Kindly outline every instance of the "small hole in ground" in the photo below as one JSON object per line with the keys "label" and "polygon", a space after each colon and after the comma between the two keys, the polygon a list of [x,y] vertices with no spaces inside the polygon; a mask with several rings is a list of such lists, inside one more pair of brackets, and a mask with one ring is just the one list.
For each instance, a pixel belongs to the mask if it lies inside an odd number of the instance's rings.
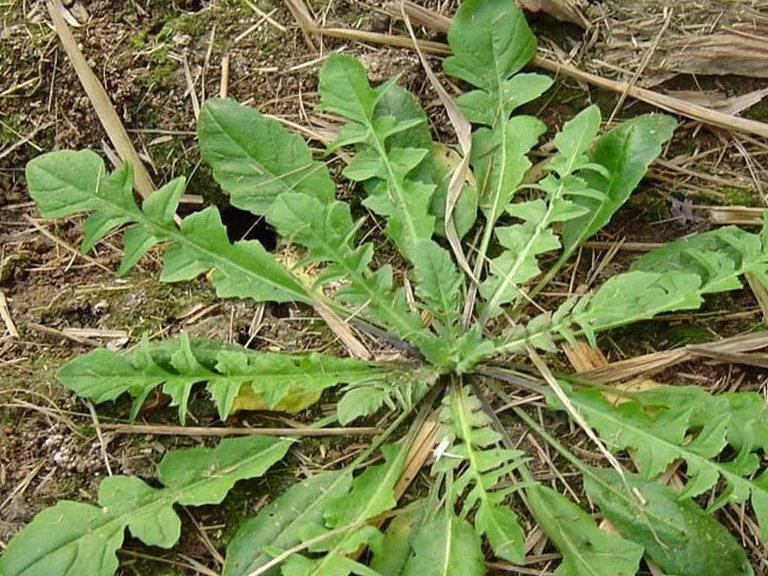
{"label": "small hole in ground", "polygon": [[276,318],[286,318],[290,317],[290,306],[285,303],[273,303],[271,311],[272,315]]}
{"label": "small hole in ground", "polygon": [[277,242],[275,230],[266,221],[263,217],[256,216],[246,211],[231,206],[221,210],[221,215],[222,221],[227,229],[229,240],[232,242],[243,240],[259,240],[266,250],[271,251],[275,249]]}
{"label": "small hole in ground", "polygon": [[181,10],[188,12],[197,12],[203,9],[207,3],[211,3],[203,0],[177,0],[178,6]]}

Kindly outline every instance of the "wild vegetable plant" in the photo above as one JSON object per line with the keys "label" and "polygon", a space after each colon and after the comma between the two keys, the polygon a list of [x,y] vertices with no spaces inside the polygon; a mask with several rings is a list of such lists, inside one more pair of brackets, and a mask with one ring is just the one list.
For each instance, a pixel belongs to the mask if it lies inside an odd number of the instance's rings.
{"label": "wild vegetable plant", "polygon": [[[768,540],[768,409],[759,394],[733,392],[714,396],[695,386],[663,386],[639,392],[553,375],[539,357],[583,336],[594,346],[599,333],[669,312],[699,309],[707,295],[741,289],[745,274],[768,286],[768,223],[758,235],[732,226],[692,235],[649,252],[590,292],[571,295],[546,312],[536,298],[587,240],[603,228],[627,200],[676,127],[672,118],[657,114],[639,116],[602,133],[600,108],[592,105],[560,126],[537,179],[529,156],[547,130],[541,120],[514,111],[545,93],[552,78],[520,71],[534,57],[536,41],[521,12],[509,0],[465,0],[447,35],[453,54],[444,61],[444,71],[468,87],[457,103],[474,127],[469,165],[454,212],[446,209],[456,152],[435,142],[416,98],[391,80],[372,88],[361,64],[348,55],[331,54],[320,72],[318,108],[345,121],[328,153],[346,148],[344,179],[361,183],[364,210],[338,198],[325,161],[314,158],[304,140],[256,111],[229,100],[207,100],[197,125],[201,149],[232,204],[267,219],[285,243],[298,247],[304,258],[288,267],[254,240],[230,242],[217,208],[210,207],[173,222],[185,181],[177,178],[138,204],[133,196],[130,164],[109,173],[96,153],[63,151],[38,156],[27,167],[28,187],[44,218],[62,218],[85,212],[83,251],[119,228],[124,228],[123,275],[156,245],[164,248],[162,282],[190,281],[208,270],[219,297],[261,302],[289,302],[313,307],[357,356],[263,352],[185,337],[158,343],[145,340],[133,352],[94,351],[62,367],[57,378],[77,395],[100,403],[130,394],[134,417],[151,392],[159,386],[178,408],[182,425],[193,388],[203,384],[223,420],[246,394],[260,408],[299,412],[317,401],[324,389],[343,387],[335,416],[313,424],[346,423],[384,410],[393,414],[390,427],[347,467],[314,475],[289,488],[243,524],[228,546],[223,576],[393,576],[484,575],[486,558],[525,564],[527,534],[534,526],[520,520],[524,507],[561,555],[557,576],[636,575],[644,555],[670,576],[753,575],[745,550],[712,514],[724,506],[737,506],[751,516],[762,541]],[[8,544],[0,561],[1,576],[110,576],[116,572],[125,529],[148,545],[170,547],[179,539],[180,521],[173,505],[219,504],[236,481],[261,476],[287,453],[291,440],[253,436],[168,454],[158,466],[159,488],[125,475],[102,481],[97,506],[66,501],[42,512]],[[516,385],[540,393],[551,410],[563,412],[588,432],[611,457],[603,468],[586,465],[526,412],[516,407],[513,414],[581,472],[588,497],[616,530],[602,530],[590,512],[535,477],[528,468],[531,458],[496,417],[489,397],[505,399]],[[429,494],[408,496],[399,508],[398,484],[417,431],[439,398]],[[349,326],[397,347],[406,359],[393,363],[369,358]],[[381,250],[364,234],[378,218],[407,272],[382,264]],[[445,239],[448,213],[472,266],[464,271]],[[686,479],[680,490],[655,482],[674,463]],[[511,361],[524,366],[528,356],[544,379],[502,367]],[[390,442],[391,434],[410,421],[410,430],[400,442]],[[635,473],[611,455],[632,454]]]}

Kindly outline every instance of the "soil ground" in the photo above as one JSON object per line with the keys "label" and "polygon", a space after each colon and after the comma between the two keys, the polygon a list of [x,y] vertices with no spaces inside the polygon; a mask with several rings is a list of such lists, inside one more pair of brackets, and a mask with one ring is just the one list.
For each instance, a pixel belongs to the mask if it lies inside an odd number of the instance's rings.
{"label": "soil ground", "polygon": [[[152,479],[155,464],[167,449],[198,444],[202,439],[104,434],[101,443],[96,432],[99,422],[121,421],[128,413],[127,401],[99,406],[97,412],[57,384],[53,375],[60,365],[100,344],[117,348],[133,345],[145,333],[154,338],[186,332],[272,350],[303,350],[337,346],[308,310],[293,306],[265,306],[217,300],[206,279],[175,285],[158,284],[159,255],[147,257],[127,278],[114,278],[121,255],[119,237],[106,238],[86,260],[72,249],[81,240],[81,220],[42,221],[24,189],[25,162],[42,152],[64,148],[91,148],[103,152],[108,140],[48,21],[42,1],[0,0],[0,286],[21,336],[0,332],[0,548],[39,511],[61,499],[93,501],[99,481],[107,472],[102,450],[104,442],[112,472]],[[82,26],[75,29],[79,45],[102,82],[157,184],[186,173],[189,178],[187,193],[221,206],[232,238],[257,237],[269,247],[282,251],[265,225],[227,206],[197,150],[193,102],[220,93],[222,57],[230,56],[229,96],[305,126],[316,99],[317,50],[309,49],[290,12],[279,0],[80,0],[69,9]],[[766,171],[741,157],[736,138],[689,123],[682,125],[664,156],[669,161],[692,155],[703,159],[687,166],[691,174],[647,179],[601,239],[625,238],[630,242],[660,242],[711,226],[705,217],[679,218],[681,202],[760,205]],[[171,552],[147,548],[130,538],[121,554],[121,574],[200,574],[195,562],[218,569],[217,561],[239,520],[263,505],[265,498],[309,467],[355,452],[366,440],[305,442],[289,462],[260,481],[240,483],[222,507],[196,509],[186,516],[183,541]],[[652,322],[610,334],[600,343],[611,360],[760,329],[761,317],[753,296],[747,290],[715,298],[687,321]],[[376,82],[401,72],[403,83],[418,94],[429,113],[437,137],[448,144],[456,141],[412,51],[374,48],[347,41],[320,39],[322,52],[339,49],[361,56]],[[558,77],[554,90],[531,110],[555,128],[591,101],[599,104],[608,118],[619,97]],[[675,367],[656,379],[667,382],[696,383],[714,389],[764,390],[766,377],[755,370],[698,362]],[[395,25],[375,10],[376,3],[314,0],[311,7],[325,22],[384,32]],[[760,83],[745,78],[674,79],[669,86],[680,90],[715,84],[737,95]],[[583,36],[581,31],[540,15],[533,20],[538,30],[567,48]],[[589,445],[559,417],[545,416],[545,423],[585,458],[595,455]],[[175,412],[159,394],[142,410],[140,421],[175,424]],[[575,278],[581,283],[594,271],[605,252],[586,251]],[[194,418],[201,426],[216,420],[209,402],[201,399],[191,405]],[[602,279],[625,267],[632,254],[622,251],[596,277]],[[270,414],[239,414],[232,424],[275,422]],[[627,100],[618,117],[629,118],[650,108]],[[545,574],[551,567],[545,554],[526,574]],[[571,480],[569,466],[555,459],[558,471]],[[542,463],[536,472],[544,480],[553,470]],[[762,104],[747,113],[761,120]],[[438,5],[448,15],[454,8],[450,2]],[[254,319],[261,317],[259,332],[253,335]],[[185,65],[195,90],[191,95]],[[721,163],[710,162],[722,150]]]}

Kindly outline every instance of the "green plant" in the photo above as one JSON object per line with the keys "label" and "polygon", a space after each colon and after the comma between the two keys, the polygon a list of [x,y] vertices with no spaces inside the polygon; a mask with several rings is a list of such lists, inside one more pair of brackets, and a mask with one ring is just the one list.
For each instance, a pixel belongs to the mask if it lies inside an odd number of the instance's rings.
{"label": "green plant", "polygon": [[[183,422],[193,385],[203,382],[223,420],[246,388],[268,407],[297,411],[316,401],[324,388],[346,385],[335,416],[342,424],[385,408],[397,415],[383,434],[345,469],[318,474],[295,485],[242,525],[229,547],[224,576],[477,575],[485,573],[483,541],[493,556],[517,564],[525,562],[525,531],[518,514],[523,503],[563,557],[558,576],[635,575],[644,553],[668,573],[686,576],[753,574],[745,551],[710,514],[726,504],[750,504],[763,540],[768,539],[768,473],[759,468],[768,448],[768,408],[757,393],[711,395],[696,387],[662,387],[636,393],[564,377],[559,381],[542,368],[536,350],[555,351],[557,343],[583,336],[596,346],[597,333],[669,312],[699,308],[707,294],[739,289],[745,274],[768,286],[768,221],[759,235],[730,226],[672,242],[640,258],[592,292],[570,296],[550,311],[529,317],[532,301],[585,241],[604,227],[633,191],[674,130],[674,121],[665,115],[641,115],[600,135],[601,111],[592,105],[562,126],[539,181],[528,183],[529,154],[546,130],[538,119],[512,112],[548,90],[550,78],[519,72],[535,54],[535,38],[514,3],[504,0],[466,0],[458,10],[448,36],[453,55],[444,61],[445,72],[473,86],[457,103],[475,128],[469,161],[474,175],[463,184],[453,225],[461,238],[473,227],[480,229],[471,274],[462,272],[442,241],[452,162],[446,162],[446,148],[433,142],[417,100],[392,80],[372,89],[361,64],[347,55],[330,55],[320,74],[320,108],[347,120],[329,152],[346,146],[352,156],[342,176],[363,185],[365,207],[385,222],[384,231],[406,263],[405,279],[375,256],[373,242],[359,239],[366,217],[355,221],[351,204],[336,199],[330,173],[300,138],[259,113],[228,100],[208,100],[202,110],[198,129],[202,152],[233,205],[265,217],[284,241],[299,246],[305,258],[288,268],[254,240],[230,242],[216,208],[210,207],[173,223],[184,179],[173,181],[136,205],[129,164],[109,174],[94,152],[53,152],[31,161],[26,171],[30,192],[44,217],[57,218],[85,212],[83,251],[119,227],[125,227],[122,275],[156,244],[165,248],[161,281],[188,281],[211,269],[218,296],[261,302],[292,302],[313,307],[349,348],[366,355],[343,319],[408,351],[409,360],[395,363],[320,354],[293,355],[259,352],[185,337],[157,344],[145,341],[133,353],[95,351],[64,366],[57,376],[66,387],[98,404],[128,393],[134,400],[133,415],[156,386],[171,397]],[[176,541],[180,525],[172,505],[219,503],[236,480],[259,476],[286,453],[290,441],[256,436],[167,455],[159,467],[159,490],[135,478],[113,477],[102,482],[98,508],[66,501],[40,514],[8,544],[0,564],[2,576],[112,575],[125,528],[147,544],[169,547]],[[506,399],[497,381],[538,391],[550,407],[595,432],[611,452],[633,451],[639,476],[622,469],[587,467],[520,408],[514,413],[582,473],[588,495],[619,532],[609,534],[567,497],[535,480],[526,455],[512,441],[484,395],[489,389]],[[417,432],[438,396],[441,403],[429,494],[398,510],[397,484]],[[529,354],[547,382],[494,366],[492,362]],[[687,482],[680,492],[651,482],[676,461],[684,463]],[[419,412],[401,443],[384,443],[415,412]],[[711,494],[706,512],[693,498]],[[359,470],[375,451],[384,459]]]}

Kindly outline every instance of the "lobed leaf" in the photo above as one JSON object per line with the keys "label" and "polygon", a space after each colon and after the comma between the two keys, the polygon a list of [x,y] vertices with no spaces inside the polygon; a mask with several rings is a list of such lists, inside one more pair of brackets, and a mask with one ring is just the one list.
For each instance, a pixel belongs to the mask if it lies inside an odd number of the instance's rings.
{"label": "lobed leaf", "polygon": [[479,205],[486,219],[486,226],[492,229],[512,199],[524,176],[532,165],[527,155],[538,142],[539,138],[546,130],[546,126],[536,118],[528,116],[517,116],[508,120],[501,126],[494,129],[481,128],[473,132],[472,156],[471,163],[476,179],[480,183],[479,198]]}
{"label": "lobed leaf", "polygon": [[545,350],[553,350],[555,335],[573,342],[577,330],[583,332],[592,345],[596,345],[595,333],[649,319],[665,312],[700,308],[706,294],[733,290],[741,287],[741,277],[747,273],[753,274],[758,281],[768,283],[768,245],[761,236],[733,227],[727,227],[698,234],[662,246],[637,259],[628,271],[612,277],[592,293],[568,299],[553,313],[545,313],[531,320],[527,326],[517,326],[497,343],[497,351],[520,351],[530,344]]}
{"label": "lobed leaf", "polygon": [[[703,511],[690,499],[680,499],[672,489],[659,483],[644,480],[633,474],[626,474],[622,479],[615,470],[593,468],[585,476],[585,488],[591,500],[595,502],[603,514],[626,537],[642,545],[653,560],[667,573],[682,576],[752,576],[753,572],[744,550],[727,529]],[[642,497],[642,505],[627,490],[627,486]]]}
{"label": "lobed leaf", "polygon": [[[454,55],[447,57],[443,65],[446,72],[477,87],[490,95],[489,101],[495,104],[509,105],[503,98],[505,89],[512,95],[515,91],[508,88],[509,79],[535,56],[536,38],[528,26],[522,11],[512,4],[503,0],[465,0],[457,10],[448,33],[448,40]],[[501,106],[494,110],[494,116],[501,114]]]}
{"label": "lobed leaf", "polygon": [[365,524],[372,518],[395,507],[394,487],[401,476],[408,448],[390,445],[382,447],[385,463],[367,467],[363,473],[355,478],[348,493],[339,495],[329,500],[324,508],[325,524],[306,525],[300,533],[304,541],[336,531],[309,549],[311,553],[320,553],[312,558],[297,554],[290,556],[283,566],[283,576],[346,576],[351,573],[367,576],[378,576],[376,572],[347,556],[363,545],[370,547],[375,552],[379,550],[383,539],[382,534],[373,526]]}
{"label": "lobed leaf", "polygon": [[428,367],[417,367],[413,366],[407,371],[403,371],[402,376],[357,383],[353,383],[345,387],[345,394],[339,401],[337,405],[337,413],[340,424],[345,425],[360,417],[374,414],[385,404],[390,410],[395,411],[398,405],[405,410],[410,410],[422,399],[439,375],[435,369]]}
{"label": "lobed leaf", "polygon": [[407,373],[393,364],[376,364],[348,358],[340,358],[319,354],[293,355],[254,351],[234,346],[219,346],[218,351],[212,352],[213,342],[191,341],[183,334],[181,339],[156,345],[144,340],[137,352],[119,353],[104,349],[98,349],[76,358],[62,367],[55,376],[63,385],[78,395],[98,403],[113,400],[126,393],[135,398],[131,418],[134,418],[152,390],[162,385],[163,392],[171,396],[173,406],[178,406],[180,422],[184,425],[191,389],[204,381],[222,420],[227,419],[244,388],[249,388],[261,403],[251,405],[250,409],[269,409],[296,412],[317,401],[323,389],[343,383],[362,384],[391,379],[393,383],[400,382]]}
{"label": "lobed leaf", "polygon": [[[510,490],[498,487],[502,478],[524,463],[522,452],[497,447],[501,437],[491,426],[491,421],[482,410],[479,400],[464,387],[455,386],[451,394],[444,399],[440,417],[440,426],[436,439],[438,453],[432,472],[457,472],[448,501],[452,505],[464,494],[461,517],[466,517],[473,508],[477,508],[474,520],[474,527],[478,537],[485,535],[495,555],[515,563],[522,563],[524,556],[523,545],[525,537],[516,515],[511,509],[502,504]],[[458,468],[465,463],[467,468],[463,471]]]}
{"label": "lobed leaf", "polygon": [[462,277],[449,253],[431,240],[422,240],[416,246],[413,256],[413,277],[416,283],[415,294],[424,304],[428,312],[434,315],[437,325],[437,334],[455,335],[461,312],[460,308],[462,292]]}
{"label": "lobed leaf", "polygon": [[501,0],[470,0],[460,5],[449,29],[448,38],[453,54],[444,61],[445,72],[468,82],[478,89],[466,93],[458,98],[457,103],[469,121],[483,126],[473,132],[470,162],[478,185],[478,201],[486,220],[485,229],[477,252],[474,275],[480,278],[495,226],[531,165],[527,155],[546,128],[538,119],[523,116],[510,119],[512,112],[519,106],[536,98],[549,88],[552,82],[548,77],[535,74],[518,74],[521,68],[535,56],[536,40],[522,13],[515,4]]}
{"label": "lobed leaf", "polygon": [[590,189],[585,180],[575,175],[576,172],[597,169],[590,162],[586,153],[599,129],[601,117],[598,106],[590,106],[565,124],[554,140],[558,153],[551,158],[545,168],[551,173],[535,186],[545,192],[546,200],[536,200],[520,204],[509,204],[507,211],[525,223],[496,229],[495,234],[505,249],[500,256],[491,261],[489,275],[480,287],[480,292],[486,301],[480,321],[484,323],[488,319],[501,313],[501,305],[520,299],[522,285],[540,274],[537,258],[540,254],[560,248],[560,239],[550,230],[553,224],[570,220],[583,214],[586,209],[575,205],[571,198],[582,196],[600,196],[599,192]]}
{"label": "lobed leaf", "polygon": [[9,542],[0,560],[0,572],[5,576],[110,576],[118,570],[116,552],[123,543],[125,529],[148,545],[169,548],[178,540],[182,522],[172,507],[176,504],[194,506],[220,503],[235,483],[242,479],[259,477],[284,456],[292,443],[288,440],[253,435],[248,437],[222,440],[216,448],[194,448],[168,453],[158,467],[158,476],[163,488],[153,488],[137,477],[112,476],[102,480],[99,489],[99,506],[69,501],[63,501],[41,512]]}
{"label": "lobed leaf", "polygon": [[738,277],[749,272],[766,283],[768,276],[768,244],[757,234],[749,233],[732,225],[710,231],[696,234],[664,245],[640,257],[632,263],[631,270],[648,271],[659,273],[669,273],[683,270],[696,272],[701,277],[707,293],[720,292],[742,288]]}
{"label": "lobed leaf", "polygon": [[[445,208],[449,183],[453,172],[460,161],[460,156],[454,149],[443,144],[433,142],[426,114],[413,94],[401,86],[394,85],[383,94],[378,101],[374,110],[374,121],[380,121],[388,117],[395,119],[395,125],[416,123],[410,127],[388,137],[385,142],[385,147],[389,152],[394,148],[407,148],[412,147],[429,150],[427,154],[408,177],[412,179],[435,187],[430,204],[430,212],[435,218],[435,232],[441,236],[445,236],[444,224]],[[473,180],[469,179],[462,190],[454,214],[454,219],[459,237],[463,237],[472,227],[475,221],[477,212],[477,189]],[[363,182],[367,191],[372,192],[379,180],[375,178]]]}
{"label": "lobed leaf", "polygon": [[360,148],[343,174],[354,181],[379,180],[369,190],[369,195],[363,204],[387,220],[386,230],[404,256],[409,258],[418,240],[431,238],[435,227],[435,218],[429,212],[435,185],[414,180],[409,175],[430,152],[427,148],[409,146],[387,148],[387,139],[422,123],[423,119],[417,117],[400,123],[395,116],[375,117],[374,111],[378,102],[393,87],[395,78],[374,89],[370,87],[362,64],[350,56],[333,53],[328,59],[320,73],[320,103],[318,109],[338,114],[351,121],[342,130],[333,147],[355,144]]}
{"label": "lobed leaf", "polygon": [[373,245],[369,242],[357,246],[355,237],[360,224],[353,222],[349,205],[338,200],[324,206],[317,200],[303,194],[284,193],[277,201],[268,215],[268,220],[282,236],[293,240],[308,250],[307,262],[321,262],[326,264],[316,281],[319,286],[342,282],[334,294],[337,299],[350,305],[362,308],[361,315],[379,325],[384,326],[403,339],[412,343],[438,365],[444,362],[440,357],[440,350],[431,355],[429,351],[440,347],[440,343],[433,334],[423,328],[419,316],[410,310],[403,289],[393,290],[392,267],[385,266],[373,272],[369,266],[373,256]]}
{"label": "lobed leaf", "polygon": [[589,210],[582,215],[563,224],[563,257],[566,261],[577,247],[604,227],[616,211],[624,204],[646,173],[650,164],[661,154],[662,147],[672,136],[677,123],[670,116],[656,114],[648,114],[631,119],[610,130],[598,139],[589,155],[590,162],[603,166],[606,172],[588,171],[583,175],[588,187],[601,193],[601,198],[582,196],[574,198],[575,203]]}
{"label": "lobed leaf", "polygon": [[[759,458],[752,452],[754,448],[751,444],[745,444],[733,459],[725,461],[716,460],[727,445],[732,416],[728,402],[719,402],[718,411],[694,420],[693,411],[687,402],[680,402],[654,412],[647,411],[641,403],[644,394],[613,407],[597,390],[568,390],[568,397],[590,426],[594,428],[612,450],[635,449],[637,465],[642,477],[650,480],[664,472],[669,464],[679,458],[686,462],[688,480],[679,497],[695,497],[713,488],[721,477],[727,486],[710,508],[714,510],[729,502],[739,503],[751,500],[764,539],[768,539],[768,470],[756,476],[759,466]],[[557,409],[558,403],[553,400],[550,404]],[[735,424],[743,430],[746,423]]]}
{"label": "lobed leaf", "polygon": [[161,242],[171,244],[165,255],[162,281],[171,282],[190,279],[209,269],[214,269],[213,281],[219,296],[249,298],[255,301],[300,302],[311,303],[311,298],[298,280],[271,256],[258,241],[252,240],[230,243],[217,210],[211,207],[186,217],[177,229],[171,218],[175,210],[184,185],[183,178],[172,181],[145,200],[141,209],[136,205],[132,192],[132,171],[129,163],[107,176],[102,159],[90,151],[61,151],[43,154],[29,162],[26,172],[30,195],[37,203],[43,217],[62,217],[83,212],[91,213],[84,226],[84,248],[88,248],[120,225],[131,224],[126,231],[126,257],[119,272],[124,273],[155,245]]}

